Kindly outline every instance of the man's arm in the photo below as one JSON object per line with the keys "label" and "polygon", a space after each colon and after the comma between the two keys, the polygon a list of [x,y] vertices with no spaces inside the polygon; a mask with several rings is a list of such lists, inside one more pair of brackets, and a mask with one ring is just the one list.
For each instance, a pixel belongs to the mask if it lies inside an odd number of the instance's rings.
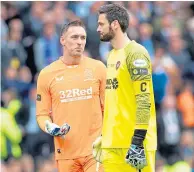
{"label": "man's arm", "polygon": [[151,64],[149,56],[147,52],[143,53],[136,53],[132,55],[127,58],[127,62],[128,70],[130,74],[131,78],[133,84],[134,94],[136,98],[136,114],[135,129],[142,129],[147,130],[149,123],[151,107],[151,95],[150,88],[153,87],[149,84],[151,84]]}
{"label": "man's arm", "polygon": [[[134,134],[132,138],[132,142],[126,158],[128,162],[129,163],[134,167],[138,169],[142,169],[146,164],[146,160],[144,150],[143,142],[146,136],[147,131],[149,123],[151,110],[151,94],[150,90],[151,86],[151,65],[150,58],[147,52],[146,51],[139,53],[135,53],[127,57],[127,65],[130,76],[132,81],[134,93],[136,100],[136,119],[135,123]],[[139,162],[135,164],[133,158],[135,155],[137,158],[137,162]]]}
{"label": "man's arm", "polygon": [[40,72],[39,77],[38,75],[37,86],[37,90],[36,107],[36,113],[37,121],[41,129],[45,132],[45,121],[47,120],[51,122],[52,122],[50,115],[51,107],[51,98],[49,90],[49,88],[48,83],[49,85],[48,79],[45,72]]}
{"label": "man's arm", "polygon": [[45,121],[50,121],[52,123],[51,117],[49,116],[45,116],[47,115],[43,116],[37,116],[37,121],[40,128],[45,132],[45,125],[46,125]]}
{"label": "man's arm", "polygon": [[48,78],[44,72],[41,72],[38,78],[37,85],[37,96],[36,105],[37,109],[36,113],[37,117],[37,121],[41,129],[45,132],[53,136],[61,136],[65,135],[69,132],[70,128],[70,127],[68,124],[64,123],[61,127],[52,122],[50,115],[50,113],[52,109],[51,101],[51,97],[50,93],[49,86],[50,83]]}

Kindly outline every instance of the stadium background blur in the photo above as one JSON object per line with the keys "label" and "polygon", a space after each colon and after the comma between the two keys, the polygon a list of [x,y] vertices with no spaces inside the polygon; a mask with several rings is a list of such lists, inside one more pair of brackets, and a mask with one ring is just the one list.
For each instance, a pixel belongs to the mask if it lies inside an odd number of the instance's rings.
{"label": "stadium background blur", "polygon": [[[83,20],[87,28],[87,42],[85,54],[93,58],[101,60],[106,64],[106,57],[108,52],[111,48],[109,43],[104,43],[100,42],[98,34],[96,31],[97,25],[97,11],[101,5],[112,2],[95,2],[90,1],[70,2],[1,2],[1,113],[1,170],[4,172],[56,172],[53,154],[53,145],[52,138],[48,135],[42,132],[37,125],[35,116],[36,82],[39,71],[48,64],[57,59],[62,53],[62,49],[59,42],[60,29],[63,24],[76,19]],[[156,164],[157,172],[161,172],[165,163],[172,164],[182,158],[191,165],[194,171],[194,3],[190,2],[161,2],[113,2],[122,4],[129,10],[130,20],[129,28],[127,32],[130,38],[145,46],[151,57],[153,68],[153,77],[155,97],[157,113],[158,133],[158,139],[159,145]]]}

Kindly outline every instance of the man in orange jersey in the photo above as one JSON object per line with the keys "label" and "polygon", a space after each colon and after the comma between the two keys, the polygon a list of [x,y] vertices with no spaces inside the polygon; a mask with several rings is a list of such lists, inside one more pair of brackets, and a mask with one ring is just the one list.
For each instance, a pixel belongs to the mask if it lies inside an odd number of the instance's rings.
{"label": "man in orange jersey", "polygon": [[63,56],[42,70],[39,75],[37,85],[37,120],[39,125],[42,130],[54,136],[55,150],[55,156],[59,172],[93,172],[102,170],[95,161],[92,156],[92,144],[96,138],[101,134],[102,120],[104,101],[104,97],[106,74],[106,69],[103,63],[99,61],[86,57],[83,54],[86,42],[86,35],[85,26],[79,21],[73,21],[63,27],[60,40],[63,47]]}

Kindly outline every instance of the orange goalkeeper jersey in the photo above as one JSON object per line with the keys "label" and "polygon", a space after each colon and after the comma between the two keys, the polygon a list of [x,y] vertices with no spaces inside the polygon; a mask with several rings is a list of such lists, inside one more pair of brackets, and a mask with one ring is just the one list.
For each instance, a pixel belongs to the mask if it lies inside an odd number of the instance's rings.
{"label": "orange goalkeeper jersey", "polygon": [[70,132],[66,135],[64,139],[60,137],[54,137],[55,149],[55,154],[56,160],[61,159],[72,159],[81,157],[86,156],[92,153],[92,144],[96,138],[101,134],[102,120],[103,111],[104,105],[104,97],[106,74],[106,69],[105,65],[101,62],[87,57],[84,57],[79,65],[75,66],[67,66],[63,63],[61,59],[54,62],[42,70],[39,75],[37,85],[37,116],[47,116],[51,115],[52,121],[56,124],[60,126],[65,123],[68,123],[71,127]]}

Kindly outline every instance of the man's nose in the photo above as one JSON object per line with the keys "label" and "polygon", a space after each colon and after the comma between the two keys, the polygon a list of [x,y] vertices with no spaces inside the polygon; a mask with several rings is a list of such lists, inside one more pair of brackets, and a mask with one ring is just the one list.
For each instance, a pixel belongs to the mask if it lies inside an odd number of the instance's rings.
{"label": "man's nose", "polygon": [[79,45],[82,44],[82,39],[80,38],[78,38],[77,42]]}
{"label": "man's nose", "polygon": [[97,28],[97,32],[101,32],[100,31],[99,25]]}

